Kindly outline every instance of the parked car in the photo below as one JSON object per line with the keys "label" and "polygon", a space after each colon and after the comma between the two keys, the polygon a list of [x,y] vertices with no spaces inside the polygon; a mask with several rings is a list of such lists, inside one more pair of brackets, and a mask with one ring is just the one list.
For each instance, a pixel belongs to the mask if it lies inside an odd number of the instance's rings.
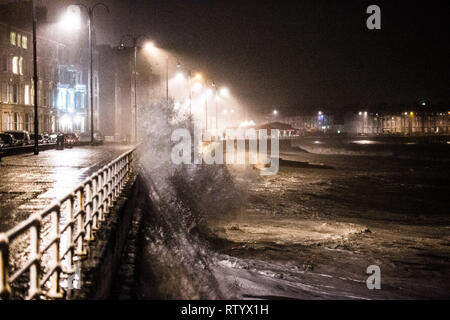
{"label": "parked car", "polygon": [[4,133],[0,133],[0,148],[11,147],[13,147],[16,143],[14,137],[10,134]]}
{"label": "parked car", "polygon": [[57,138],[59,134],[57,133],[51,133],[50,135],[49,133],[49,138],[48,143],[55,143],[57,142]]}
{"label": "parked car", "polygon": [[26,131],[5,131],[5,133],[11,134],[14,138],[16,141],[16,145],[21,146],[26,145],[30,145],[30,137],[28,132]]}
{"label": "parked car", "polygon": [[50,142],[50,138],[49,134],[45,133],[43,134],[42,135],[43,139],[43,143],[46,144]]}
{"label": "parked car", "polygon": [[74,144],[75,143],[79,141],[79,140],[78,136],[74,133],[68,133],[64,134],[64,139],[65,145],[66,147],[71,148]]}
{"label": "parked car", "polygon": [[[43,136],[40,134],[38,134],[38,144],[43,144],[44,142]],[[34,143],[35,138],[34,140],[35,135],[34,134],[30,134],[30,142],[33,146],[35,142]]]}

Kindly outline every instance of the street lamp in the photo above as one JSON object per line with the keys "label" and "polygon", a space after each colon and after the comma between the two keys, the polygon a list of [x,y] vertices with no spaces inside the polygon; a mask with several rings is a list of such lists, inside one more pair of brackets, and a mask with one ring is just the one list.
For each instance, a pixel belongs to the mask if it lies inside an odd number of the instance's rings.
{"label": "street lamp", "polygon": [[[134,66],[133,70],[134,78],[134,137],[133,141],[137,143],[137,87],[137,48],[139,39],[143,36],[135,36],[128,34],[123,36],[120,42],[120,46],[119,49],[123,49],[125,48],[124,41],[126,38],[130,38],[132,40],[134,52]],[[145,47],[147,49],[151,49],[153,48],[153,44],[151,43],[147,43]]]}
{"label": "street lamp", "polygon": [[[88,38],[89,44],[90,66],[89,78],[90,86],[90,117],[91,145],[94,145],[94,111],[93,104],[94,99],[93,88],[93,38],[92,40],[94,27],[93,24],[94,12],[95,8],[101,6],[105,8],[109,14],[109,7],[103,3],[99,2],[91,6],[86,5],[81,3],[74,5],[86,9],[88,14]],[[74,12],[69,12],[66,18],[68,24],[73,22]]]}

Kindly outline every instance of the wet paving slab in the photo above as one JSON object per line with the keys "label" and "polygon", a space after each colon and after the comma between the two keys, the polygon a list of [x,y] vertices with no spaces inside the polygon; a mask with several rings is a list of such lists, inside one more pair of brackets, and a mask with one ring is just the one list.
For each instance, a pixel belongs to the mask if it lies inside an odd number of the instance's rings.
{"label": "wet paving slab", "polygon": [[7,231],[18,223],[28,218],[31,214],[41,211],[53,201],[64,196],[75,188],[88,177],[114,159],[130,149],[130,146],[116,145],[104,145],[102,146],[85,146],[62,150],[50,150],[42,152],[38,156],[28,154],[6,157],[0,163],[0,232]]}

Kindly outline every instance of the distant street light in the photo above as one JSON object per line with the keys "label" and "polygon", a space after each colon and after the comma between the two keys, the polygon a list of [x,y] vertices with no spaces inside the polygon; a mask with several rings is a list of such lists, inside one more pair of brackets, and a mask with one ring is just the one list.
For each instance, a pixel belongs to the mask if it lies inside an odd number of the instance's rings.
{"label": "distant street light", "polygon": [[274,110],[273,113],[273,115],[276,115],[274,116],[278,115],[278,111],[276,110]]}
{"label": "distant street light", "polygon": [[229,96],[229,92],[228,88],[224,87],[220,89],[220,94],[225,97],[228,97]]}
{"label": "distant street light", "polygon": [[[110,12],[108,6],[103,3],[98,2],[90,7],[84,4],[80,3],[75,5],[86,9],[88,13],[88,25],[89,35],[88,33],[90,60],[90,72],[89,76],[90,82],[90,114],[91,140],[91,144],[94,145],[94,113],[93,102],[94,98],[93,89],[93,43],[92,39],[94,26],[93,25],[93,18],[95,7],[102,6],[107,10],[108,14]],[[76,13],[69,7],[65,19],[65,24],[69,26],[75,21],[79,20],[75,17]],[[80,25],[75,24],[71,27],[77,28]]]}

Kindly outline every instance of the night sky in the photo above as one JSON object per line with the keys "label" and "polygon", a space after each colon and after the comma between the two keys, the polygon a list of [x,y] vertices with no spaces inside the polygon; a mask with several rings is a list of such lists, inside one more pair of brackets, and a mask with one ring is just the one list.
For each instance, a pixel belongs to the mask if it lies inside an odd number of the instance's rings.
{"label": "night sky", "polygon": [[[118,45],[121,35],[131,32],[147,35],[160,47],[171,50],[181,57],[189,57],[195,60],[198,67],[219,83],[226,84],[236,96],[253,109],[265,112],[276,108],[285,114],[315,111],[319,109],[340,112],[353,108],[374,107],[379,104],[406,104],[424,100],[440,103],[450,103],[450,51],[449,30],[450,9],[449,1],[336,1],[332,0],[280,1],[205,1],[181,0],[175,1],[119,0],[106,2],[111,8],[110,16],[98,11],[96,24],[99,43]],[[371,31],[366,28],[366,8],[372,4],[380,5],[382,12],[382,30]],[[58,1],[58,9],[71,1]],[[55,2],[42,0],[41,4],[50,5]]]}

